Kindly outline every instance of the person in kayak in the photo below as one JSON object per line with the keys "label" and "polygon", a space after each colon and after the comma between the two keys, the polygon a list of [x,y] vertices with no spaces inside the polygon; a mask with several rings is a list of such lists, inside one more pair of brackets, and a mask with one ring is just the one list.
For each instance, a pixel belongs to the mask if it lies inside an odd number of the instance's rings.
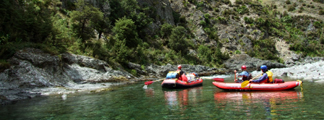
{"label": "person in kayak", "polygon": [[233,80],[237,83],[242,83],[243,81],[252,79],[252,75],[248,72],[246,71],[246,67],[247,66],[243,65],[241,67],[242,72],[238,75],[239,79],[236,79],[236,72],[238,71],[234,70],[235,79]]}
{"label": "person in kayak", "polygon": [[259,79],[255,80],[251,79],[252,80],[248,80],[252,83],[273,83],[273,77],[272,79],[273,73],[272,72],[268,70],[266,65],[261,65],[261,67],[260,67],[262,71],[263,72],[261,77]]}

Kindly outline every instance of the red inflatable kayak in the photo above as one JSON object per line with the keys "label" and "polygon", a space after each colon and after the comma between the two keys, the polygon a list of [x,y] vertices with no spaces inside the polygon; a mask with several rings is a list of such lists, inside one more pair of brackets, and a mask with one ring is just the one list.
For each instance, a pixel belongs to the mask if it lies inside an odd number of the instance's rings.
{"label": "red inflatable kayak", "polygon": [[289,82],[279,83],[250,83],[246,86],[243,88],[241,88],[241,83],[231,83],[217,82],[213,82],[213,86],[214,85],[218,88],[225,90],[244,90],[267,91],[276,91],[285,90],[294,89],[296,87],[301,85],[302,83],[302,81],[287,81]]}
{"label": "red inflatable kayak", "polygon": [[202,86],[203,82],[204,81],[200,78],[197,78],[199,79],[189,82],[187,82],[176,79],[167,79],[163,80],[163,82],[161,84],[162,87],[165,88],[186,88],[198,86]]}

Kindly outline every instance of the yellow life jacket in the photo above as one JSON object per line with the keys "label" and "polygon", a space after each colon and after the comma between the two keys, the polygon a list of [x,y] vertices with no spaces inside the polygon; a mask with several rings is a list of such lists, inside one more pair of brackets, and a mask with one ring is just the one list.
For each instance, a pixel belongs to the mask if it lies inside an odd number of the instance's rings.
{"label": "yellow life jacket", "polygon": [[268,82],[271,83],[273,82],[273,76],[272,78],[273,74],[271,71],[267,71],[266,73],[268,77]]}

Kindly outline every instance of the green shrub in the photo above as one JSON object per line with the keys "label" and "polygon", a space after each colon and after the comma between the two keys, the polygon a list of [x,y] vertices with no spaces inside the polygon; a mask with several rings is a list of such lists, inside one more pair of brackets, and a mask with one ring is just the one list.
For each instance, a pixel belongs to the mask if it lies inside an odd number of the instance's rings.
{"label": "green shrub", "polygon": [[189,0],[187,1],[195,5],[197,4],[197,0]]}
{"label": "green shrub", "polygon": [[291,4],[290,0],[286,0],[286,4]]}
{"label": "green shrub", "polygon": [[241,54],[241,51],[237,50],[236,49],[235,54]]}
{"label": "green shrub", "polygon": [[168,45],[169,47],[177,52],[180,52],[181,50],[181,53],[186,54],[188,52],[188,48],[189,44],[187,40],[186,42],[187,37],[186,34],[187,30],[182,26],[178,26],[174,28],[173,27],[172,31],[169,41]]}
{"label": "green shrub", "polygon": [[246,24],[250,24],[254,22],[253,18],[244,17],[244,20]]}
{"label": "green shrub", "polygon": [[277,57],[278,53],[278,52],[275,47],[275,45],[276,41],[272,39],[256,40],[253,39],[252,42],[253,47],[252,50],[251,50],[246,53],[253,57],[256,57],[261,59],[270,60],[274,60],[279,61],[279,57]]}
{"label": "green shrub", "polygon": [[229,58],[229,55],[225,53],[222,53],[219,48],[213,47],[209,47],[202,45],[200,45],[197,50],[198,56],[200,60],[210,62],[215,64],[218,65],[222,64],[222,60],[225,60]]}
{"label": "green shrub", "polygon": [[203,20],[201,20],[200,23],[200,25],[205,26],[208,24]]}
{"label": "green shrub", "polygon": [[322,28],[323,27],[321,23],[322,22],[316,21],[315,21],[313,25],[314,25],[315,28]]}
{"label": "green shrub", "polygon": [[324,10],[320,10],[318,14],[320,15],[324,15]]}
{"label": "green shrub", "polygon": [[241,14],[249,13],[249,12],[248,8],[244,5],[236,9],[236,13],[237,11],[240,15]]}
{"label": "green shrub", "polygon": [[161,27],[160,34],[162,37],[163,38],[168,38],[171,34],[173,26],[167,23],[163,24]]}
{"label": "green shrub", "polygon": [[10,66],[10,63],[4,60],[1,60],[0,58],[0,72],[2,72],[6,69],[10,68],[11,64]]}
{"label": "green shrub", "polygon": [[222,0],[222,2],[226,4],[230,4],[230,0]]}
{"label": "green shrub", "polygon": [[116,21],[115,25],[112,30],[113,35],[113,39],[116,41],[120,41],[125,40],[125,45],[131,48],[133,48],[137,47],[137,45],[141,43],[142,40],[138,37],[138,34],[136,30],[136,26],[132,19],[128,19],[125,17],[122,18]]}
{"label": "green shrub", "polygon": [[134,69],[132,69],[131,72],[132,75],[137,76],[137,71]]}
{"label": "green shrub", "polygon": [[242,4],[244,2],[241,0],[236,0],[235,3],[236,4]]}
{"label": "green shrub", "polygon": [[288,7],[288,11],[294,11],[295,10],[295,6],[292,5]]}

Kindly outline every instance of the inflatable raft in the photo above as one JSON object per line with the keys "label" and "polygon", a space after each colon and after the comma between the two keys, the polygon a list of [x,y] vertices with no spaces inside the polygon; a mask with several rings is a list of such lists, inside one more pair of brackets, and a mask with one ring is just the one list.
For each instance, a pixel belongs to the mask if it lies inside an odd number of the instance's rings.
{"label": "inflatable raft", "polygon": [[161,84],[162,87],[165,88],[188,88],[197,86],[201,86],[203,82],[203,80],[199,77],[197,73],[191,73],[187,75],[186,74],[182,74],[180,77],[180,72],[178,71],[169,71],[169,72],[166,77],[166,78]]}
{"label": "inflatable raft", "polygon": [[203,82],[204,81],[200,78],[199,78],[195,80],[190,82],[187,82],[176,79],[167,79],[163,80],[163,82],[161,84],[162,87],[165,88],[188,88],[198,86],[202,86]]}
{"label": "inflatable raft", "polygon": [[239,90],[256,91],[276,91],[285,90],[294,89],[296,87],[301,85],[302,83],[303,82],[299,80],[297,81],[290,81],[282,83],[250,83],[246,86],[243,88],[241,88],[241,83],[231,83],[217,82],[213,82],[213,86],[214,85],[218,88],[225,90]]}

